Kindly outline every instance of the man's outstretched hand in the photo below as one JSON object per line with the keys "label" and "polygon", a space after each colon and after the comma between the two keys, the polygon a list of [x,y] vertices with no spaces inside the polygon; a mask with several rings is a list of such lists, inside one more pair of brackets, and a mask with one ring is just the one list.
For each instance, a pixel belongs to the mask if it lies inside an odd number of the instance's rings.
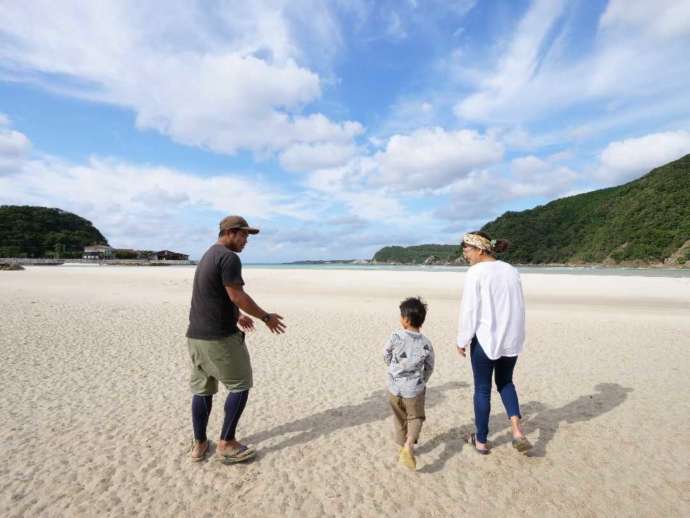
{"label": "man's outstretched hand", "polygon": [[286,326],[282,321],[283,317],[279,315],[274,313],[269,313],[270,318],[265,322],[270,331],[275,334],[281,334],[285,332]]}

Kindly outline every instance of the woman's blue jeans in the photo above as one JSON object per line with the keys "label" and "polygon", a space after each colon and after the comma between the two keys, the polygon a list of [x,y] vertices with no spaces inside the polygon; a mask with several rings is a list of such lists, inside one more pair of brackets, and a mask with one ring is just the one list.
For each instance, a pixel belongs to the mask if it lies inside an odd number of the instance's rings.
{"label": "woman's blue jeans", "polygon": [[489,419],[491,407],[491,388],[492,374],[495,373],[495,383],[509,418],[515,416],[521,417],[516,390],[511,378],[518,357],[501,357],[496,360],[492,360],[487,357],[475,336],[471,344],[471,361],[474,379],[474,406],[476,433],[477,441],[481,443],[487,443]]}

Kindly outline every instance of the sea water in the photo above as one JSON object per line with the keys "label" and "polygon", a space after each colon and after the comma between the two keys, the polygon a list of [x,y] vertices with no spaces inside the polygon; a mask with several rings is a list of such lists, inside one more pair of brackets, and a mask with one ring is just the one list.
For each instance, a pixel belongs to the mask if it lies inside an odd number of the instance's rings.
{"label": "sea water", "polygon": [[[690,278],[690,269],[666,268],[661,267],[639,268],[606,267],[600,266],[540,266],[518,265],[517,269],[522,273],[533,273],[579,275],[626,276],[683,278]],[[309,270],[349,270],[372,271],[384,270],[395,271],[453,272],[467,272],[468,266],[404,265],[376,264],[286,264],[256,263],[245,263],[242,267],[252,269],[283,269],[288,270],[292,269]]]}
{"label": "sea water", "polygon": [[[690,269],[666,268],[660,267],[638,268],[607,267],[601,266],[539,266],[517,265],[518,270],[522,273],[534,273],[576,275],[627,276],[681,278],[690,278]],[[248,269],[303,270],[343,270],[376,271],[411,271],[434,272],[467,272],[468,266],[412,265],[372,264],[357,264],[339,263],[335,264],[263,263],[243,263],[243,268]],[[52,268],[70,266],[98,266],[110,268],[145,268],[143,266],[102,265],[96,264],[91,265],[83,263],[66,263]],[[196,265],[171,265],[164,265],[169,268],[195,268]]]}

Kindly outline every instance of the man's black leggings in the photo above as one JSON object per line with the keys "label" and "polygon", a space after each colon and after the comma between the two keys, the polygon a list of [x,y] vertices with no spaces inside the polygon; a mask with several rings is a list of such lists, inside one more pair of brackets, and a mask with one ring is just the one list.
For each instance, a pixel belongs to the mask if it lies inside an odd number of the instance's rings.
{"label": "man's black leggings", "polygon": [[[240,392],[229,392],[225,404],[225,415],[222,429],[220,439],[226,441],[235,440],[236,427],[243,412],[248,398],[248,390]],[[194,435],[196,441],[204,443],[207,439],[206,430],[212,407],[212,395],[206,396],[194,395],[192,399],[192,412]]]}

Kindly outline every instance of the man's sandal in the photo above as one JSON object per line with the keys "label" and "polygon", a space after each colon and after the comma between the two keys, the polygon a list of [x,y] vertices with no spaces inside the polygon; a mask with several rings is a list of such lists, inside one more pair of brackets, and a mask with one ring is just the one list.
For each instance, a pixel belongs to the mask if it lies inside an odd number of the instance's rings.
{"label": "man's sandal", "polygon": [[196,445],[202,444],[195,440],[193,440],[191,449],[190,454],[190,458],[192,462],[198,462],[203,461],[206,457],[210,449],[210,442],[205,440],[206,447],[200,452],[195,453]]}

